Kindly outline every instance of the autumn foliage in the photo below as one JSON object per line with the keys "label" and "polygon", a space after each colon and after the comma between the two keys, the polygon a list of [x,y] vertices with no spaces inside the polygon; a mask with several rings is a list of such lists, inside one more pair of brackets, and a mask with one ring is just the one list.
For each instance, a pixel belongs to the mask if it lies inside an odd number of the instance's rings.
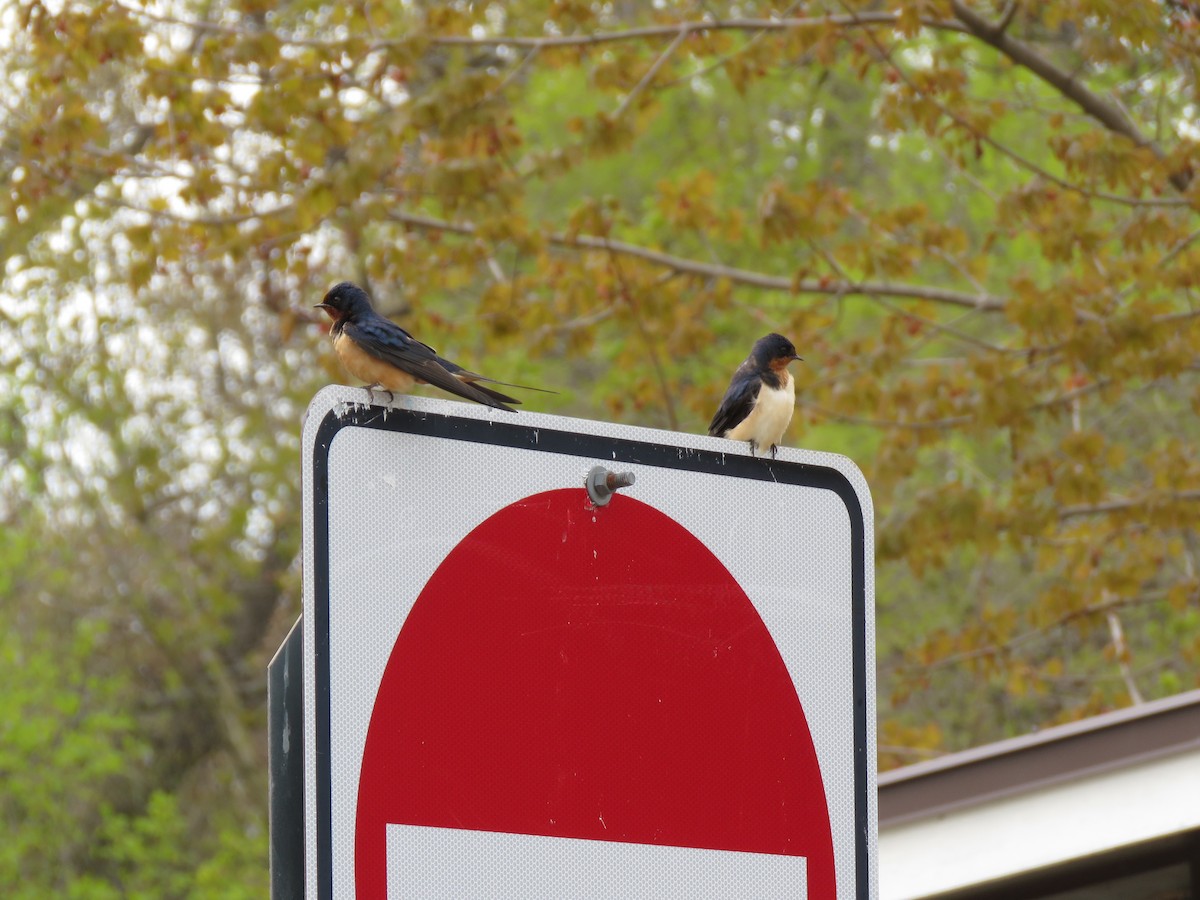
{"label": "autumn foliage", "polygon": [[[1200,11],[1184,0],[881,3],[361,2],[226,0],[21,0],[0,10],[5,115],[0,124],[0,360],[0,673],[26,672],[18,690],[0,692],[0,720],[26,723],[0,743],[1,816],[19,835],[0,855],[0,880],[33,895],[128,896],[229,896],[225,875],[263,896],[263,666],[298,610],[298,427],[308,397],[340,373],[312,306],[333,281],[367,284],[384,311],[453,358],[515,381],[563,388],[537,409],[702,432],[733,368],[757,336],[778,329],[799,347],[797,414],[785,443],[850,454],[865,470],[876,503],[881,766],[890,766],[1196,686],[1200,664],[1200,427],[1200,178]],[[23,775],[28,758],[64,746],[59,782]],[[64,839],[59,808],[70,800],[72,820],[101,828]]]}

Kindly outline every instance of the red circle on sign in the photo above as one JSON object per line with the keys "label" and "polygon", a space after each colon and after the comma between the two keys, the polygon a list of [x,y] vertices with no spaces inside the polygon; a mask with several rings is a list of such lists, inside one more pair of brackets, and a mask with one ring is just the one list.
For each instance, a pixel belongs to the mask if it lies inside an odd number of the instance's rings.
{"label": "red circle on sign", "polygon": [[789,673],[770,634],[745,592],[719,560],[691,533],[659,510],[626,496],[616,496],[606,508],[592,509],[582,489],[563,489],[530,496],[495,513],[457,544],[423,588],[397,638],[378,691],[365,743],[357,806],[355,871],[358,897],[379,900],[386,898],[386,824],[401,824],[805,856],[810,898],[836,897],[832,839],[825,791],[807,723]]}

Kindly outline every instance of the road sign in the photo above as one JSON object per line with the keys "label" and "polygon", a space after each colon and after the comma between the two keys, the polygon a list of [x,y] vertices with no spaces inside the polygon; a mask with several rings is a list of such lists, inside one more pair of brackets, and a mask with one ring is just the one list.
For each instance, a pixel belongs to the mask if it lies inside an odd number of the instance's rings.
{"label": "road sign", "polygon": [[[844,457],[784,448],[776,460],[750,457],[742,446],[718,439],[407,397],[390,407],[366,404],[363,390],[328,387],[313,400],[304,429],[306,890],[309,899],[411,897],[874,897],[876,850],[871,501],[860,472]],[[584,475],[597,464],[635,474],[636,482],[597,507],[584,489]]]}

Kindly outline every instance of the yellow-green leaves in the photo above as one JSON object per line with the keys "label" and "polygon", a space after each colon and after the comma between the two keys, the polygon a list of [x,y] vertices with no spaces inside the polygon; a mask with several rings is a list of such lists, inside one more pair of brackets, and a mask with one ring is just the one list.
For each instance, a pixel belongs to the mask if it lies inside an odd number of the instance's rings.
{"label": "yellow-green leaves", "polygon": [[[259,770],[238,763],[238,722],[259,723],[261,696],[222,697],[213,660],[253,673],[295,610],[296,432],[303,400],[329,379],[343,379],[314,304],[333,281],[363,281],[386,312],[423,339],[513,380],[562,389],[529,401],[534,408],[700,432],[753,339],[780,330],[799,346],[797,411],[784,444],[850,453],[868,474],[877,512],[881,729],[896,763],[1127,702],[1124,660],[1143,696],[1194,686],[1200,666],[1197,514],[1200,510],[1200,157],[1193,90],[1200,29],[1181,6],[1096,0],[953,4],[945,0],[783,7],[759,3],[361,3],[192,0],[165,5],[126,3],[19,4],[19,35],[3,47],[9,113],[0,120],[0,256],[5,263],[0,319],[0,402],[20,411],[21,429],[0,427],[0,508],[28,513],[53,560],[16,587],[25,608],[113,622],[125,643],[104,653],[111,668],[130,658],[167,697],[137,723],[165,760],[183,758],[168,736],[203,713],[211,745],[160,775],[229,810],[248,833],[261,826]],[[157,776],[132,773],[132,822],[175,824],[170,807],[152,802]],[[178,875],[136,828],[109,832]],[[206,843],[183,866],[223,865],[227,847]],[[1108,615],[1120,617],[1124,646],[1114,642]]]}

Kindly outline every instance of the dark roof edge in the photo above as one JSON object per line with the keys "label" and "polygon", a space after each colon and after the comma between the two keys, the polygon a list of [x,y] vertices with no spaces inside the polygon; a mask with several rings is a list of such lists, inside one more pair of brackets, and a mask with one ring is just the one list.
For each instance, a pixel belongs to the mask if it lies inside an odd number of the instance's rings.
{"label": "dark roof edge", "polygon": [[1097,772],[1200,747],[1200,690],[1194,690],[934,759],[879,774],[879,819],[882,827]]}

